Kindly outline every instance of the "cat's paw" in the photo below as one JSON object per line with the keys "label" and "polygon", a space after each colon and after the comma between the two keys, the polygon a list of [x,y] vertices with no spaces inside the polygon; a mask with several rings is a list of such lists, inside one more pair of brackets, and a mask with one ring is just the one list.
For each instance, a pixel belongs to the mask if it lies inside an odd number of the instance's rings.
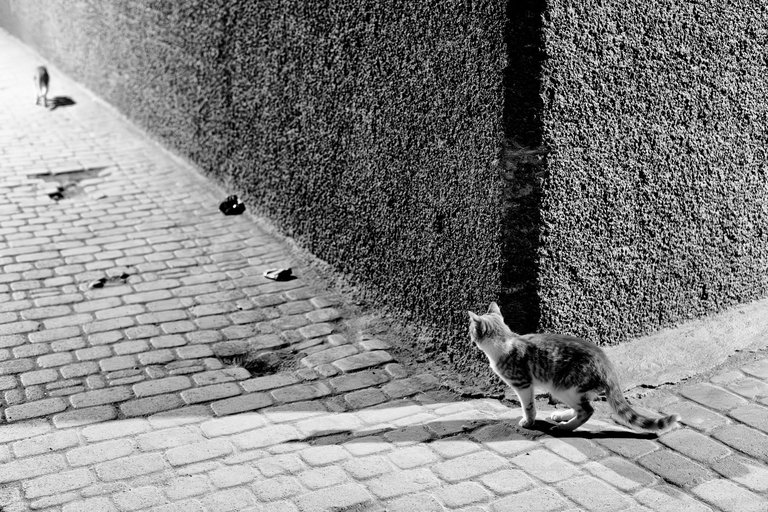
{"label": "cat's paw", "polygon": [[555,422],[560,423],[567,421],[569,419],[565,413],[563,413],[553,412],[549,417],[549,419]]}
{"label": "cat's paw", "polygon": [[521,419],[518,423],[519,426],[523,428],[529,429],[533,428],[534,424],[535,424],[535,420],[531,419],[531,420],[525,418],[521,418]]}
{"label": "cat's paw", "polygon": [[550,431],[555,432],[560,432],[562,433],[567,432],[571,432],[575,429],[573,428],[575,427],[569,426],[565,423],[558,423],[560,424],[553,425],[550,430]]}

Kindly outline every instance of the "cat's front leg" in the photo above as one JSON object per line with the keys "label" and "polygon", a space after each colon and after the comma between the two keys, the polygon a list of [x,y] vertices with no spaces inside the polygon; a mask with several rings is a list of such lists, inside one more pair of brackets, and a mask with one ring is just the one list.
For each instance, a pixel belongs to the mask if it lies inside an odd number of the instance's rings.
{"label": "cat's front leg", "polygon": [[519,426],[529,429],[533,427],[535,422],[536,414],[533,391],[533,386],[529,385],[524,388],[519,388],[517,387],[513,388],[521,404],[523,416],[519,422]]}

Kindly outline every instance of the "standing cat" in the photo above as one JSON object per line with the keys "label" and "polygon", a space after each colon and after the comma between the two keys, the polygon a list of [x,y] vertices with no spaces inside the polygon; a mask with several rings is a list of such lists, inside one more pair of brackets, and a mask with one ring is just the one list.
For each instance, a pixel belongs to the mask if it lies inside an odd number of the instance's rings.
{"label": "standing cat", "polygon": [[47,107],[48,105],[47,95],[49,90],[49,84],[50,78],[46,68],[42,66],[37,67],[33,78],[37,93],[36,100],[36,105],[40,105],[41,97],[43,100],[43,106]]}
{"label": "standing cat", "polygon": [[470,311],[470,337],[487,356],[494,372],[515,391],[522,405],[523,417],[519,423],[523,428],[532,428],[536,415],[533,390],[534,386],[548,390],[552,396],[569,406],[570,410],[554,413],[549,417],[559,424],[552,428],[563,431],[571,431],[584,424],[595,411],[589,402],[601,391],[605,391],[608,402],[621,419],[632,426],[651,431],[662,431],[671,428],[679,419],[678,414],[655,419],[643,416],[632,409],[623,396],[615,369],[601,349],[590,342],[570,336],[551,334],[539,334],[517,335],[507,327],[497,304],[492,301],[487,314],[479,316]]}

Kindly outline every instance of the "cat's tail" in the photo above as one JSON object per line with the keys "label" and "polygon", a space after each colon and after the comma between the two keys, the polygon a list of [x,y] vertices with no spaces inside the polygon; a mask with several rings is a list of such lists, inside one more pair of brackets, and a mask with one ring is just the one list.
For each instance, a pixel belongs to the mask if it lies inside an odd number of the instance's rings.
{"label": "cat's tail", "polygon": [[629,425],[643,430],[663,432],[673,427],[680,419],[679,415],[675,414],[670,415],[659,418],[652,418],[641,414],[634,410],[626,400],[616,377],[610,379],[605,391],[607,400],[609,404],[618,416]]}

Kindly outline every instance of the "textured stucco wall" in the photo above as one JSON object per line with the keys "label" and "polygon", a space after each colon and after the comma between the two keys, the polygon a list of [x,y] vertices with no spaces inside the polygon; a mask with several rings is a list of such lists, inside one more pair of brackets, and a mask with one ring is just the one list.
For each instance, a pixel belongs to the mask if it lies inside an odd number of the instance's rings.
{"label": "textured stucco wall", "polygon": [[[477,354],[466,350],[464,311],[499,297],[511,327],[521,331],[545,329],[578,334],[600,343],[613,343],[768,293],[768,209],[765,150],[768,140],[767,8],[761,0],[686,2],[606,2],[566,0],[375,2],[371,0],[341,0],[319,4],[302,0],[138,2],[0,0],[0,23],[96,91],[132,119],[232,189],[242,191],[251,207],[268,216],[303,246],[367,287],[381,301],[446,334],[434,347],[450,354],[458,364],[479,368]],[[500,166],[492,165],[502,147]]]}
{"label": "textured stucco wall", "polygon": [[0,23],[84,83],[171,148],[187,156],[232,190],[239,190],[252,208],[266,215],[304,247],[364,285],[385,303],[446,334],[436,348],[452,353],[458,364],[479,360],[466,350],[466,311],[497,298],[502,267],[500,195],[503,183],[493,163],[498,155],[502,134],[505,5],[495,1],[425,0],[420,2],[357,0],[318,2],[299,0],[230,1],[218,0],[152,1],[48,0],[35,2],[0,0]]}
{"label": "textured stucco wall", "polygon": [[546,57],[542,77],[544,143],[549,149],[547,175],[543,186],[540,278],[542,326],[610,344],[768,293],[768,169],[765,150],[768,142],[768,5],[763,0],[684,2],[673,0],[642,2],[551,0],[543,25]]}

